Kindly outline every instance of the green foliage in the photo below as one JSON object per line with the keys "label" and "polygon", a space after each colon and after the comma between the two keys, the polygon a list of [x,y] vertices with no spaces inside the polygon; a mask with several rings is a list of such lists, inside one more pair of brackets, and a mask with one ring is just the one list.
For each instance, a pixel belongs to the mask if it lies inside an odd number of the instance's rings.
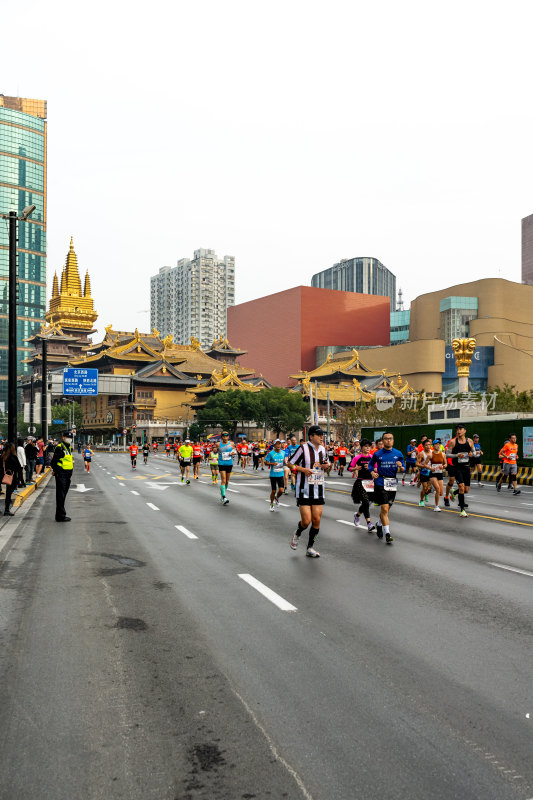
{"label": "green foliage", "polygon": [[205,426],[198,422],[193,422],[189,427],[188,432],[188,436],[193,442],[200,439],[204,436],[205,432]]}
{"label": "green foliage", "polygon": [[487,395],[496,394],[496,398],[493,410],[495,412],[529,412],[533,411],[533,389],[517,392],[515,386],[505,383],[502,388],[498,386],[487,389]]}
{"label": "green foliage", "polygon": [[58,419],[64,420],[63,424],[50,424],[48,429],[50,435],[56,434],[68,428],[69,424],[69,407],[70,409],[70,420],[74,419],[74,425],[79,432],[82,426],[83,418],[83,414],[81,404],[74,401],[69,403],[53,405],[51,409],[51,420]]}
{"label": "green foliage", "polygon": [[242,423],[253,423],[279,432],[289,432],[302,429],[306,423],[308,415],[308,404],[300,395],[278,386],[255,393],[246,391],[234,390],[213,395],[209,398],[204,407],[198,410],[198,423],[206,427],[217,427],[226,428],[233,438]]}

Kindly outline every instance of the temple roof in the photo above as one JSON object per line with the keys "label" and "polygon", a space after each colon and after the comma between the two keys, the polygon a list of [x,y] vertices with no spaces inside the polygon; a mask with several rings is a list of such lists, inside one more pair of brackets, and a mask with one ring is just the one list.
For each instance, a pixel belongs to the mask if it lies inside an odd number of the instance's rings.
{"label": "temple roof", "polygon": [[209,354],[211,352],[216,352],[225,355],[240,356],[244,355],[248,352],[237,348],[232,348],[227,338],[224,338],[220,335],[219,338],[214,340],[210,348],[205,351]]}
{"label": "temple roof", "polygon": [[310,380],[317,380],[335,377],[342,380],[346,377],[354,378],[353,377],[361,378],[367,375],[382,375],[393,376],[396,374],[394,370],[389,371],[385,370],[379,371],[373,370],[366,365],[359,357],[359,351],[355,350],[333,355],[329,354],[325,362],[314,370],[307,372],[301,372],[290,377],[297,380],[309,379]]}
{"label": "temple roof", "polygon": [[58,324],[53,324],[47,325],[43,323],[39,332],[34,333],[23,341],[30,342],[39,342],[43,339],[66,342],[70,342],[70,343],[82,341],[81,337],[77,337],[64,333],[60,325]]}

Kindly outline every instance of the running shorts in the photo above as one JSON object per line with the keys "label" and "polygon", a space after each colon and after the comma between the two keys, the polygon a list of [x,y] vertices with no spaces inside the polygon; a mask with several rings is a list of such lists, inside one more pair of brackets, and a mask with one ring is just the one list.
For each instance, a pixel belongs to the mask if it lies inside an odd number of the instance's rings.
{"label": "running shorts", "polygon": [[503,472],[504,476],[515,475],[517,474],[517,464],[505,463],[503,465]]}
{"label": "running shorts", "polygon": [[191,460],[189,459],[180,459],[180,466],[183,468],[190,466]]}
{"label": "running shorts", "polygon": [[202,457],[200,456],[194,456],[192,460],[193,464],[193,465],[201,463]]}
{"label": "running shorts", "polygon": [[219,472],[223,472],[231,473],[233,466],[232,464],[220,464],[219,462],[218,469],[219,467]]}
{"label": "running shorts", "polygon": [[341,466],[346,466],[346,458],[344,457],[339,457],[338,462],[340,467]]}
{"label": "running shorts", "polygon": [[454,465],[450,464],[447,464],[446,468],[449,478],[455,478],[455,469]]}
{"label": "running shorts", "polygon": [[471,457],[470,460],[470,467],[474,467],[479,464],[481,464],[481,457],[479,456],[475,457]]}
{"label": "running shorts", "polygon": [[37,464],[42,465],[44,464],[44,456],[39,456],[41,457],[37,457],[36,462]]}
{"label": "running shorts", "polygon": [[311,506],[324,505],[325,503],[324,498],[311,499],[307,498],[301,498],[297,500],[297,506]]}
{"label": "running shorts", "polygon": [[433,473],[431,474],[431,478],[435,478],[438,481],[442,481],[443,479],[443,473],[441,472],[437,472],[439,473]]}
{"label": "running shorts", "polygon": [[85,457],[84,460],[86,462],[91,462],[92,458],[91,460],[91,457]]}
{"label": "running shorts", "polygon": [[458,484],[463,484],[466,486],[470,486],[470,469],[469,465],[459,465],[459,464],[454,467],[454,471],[455,479]]}
{"label": "running shorts", "polygon": [[381,486],[376,486],[375,484],[374,491],[373,502],[381,506],[385,504],[392,505],[396,497],[396,491],[387,491]]}
{"label": "running shorts", "polygon": [[284,479],[285,478],[276,476],[272,477],[272,475],[270,478],[271,488],[273,491],[278,488],[283,488],[284,486]]}

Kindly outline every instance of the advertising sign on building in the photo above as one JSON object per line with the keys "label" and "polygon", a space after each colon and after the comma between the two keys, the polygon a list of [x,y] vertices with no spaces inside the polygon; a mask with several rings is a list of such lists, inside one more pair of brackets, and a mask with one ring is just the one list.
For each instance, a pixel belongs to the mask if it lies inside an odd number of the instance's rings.
{"label": "advertising sign on building", "polygon": [[65,368],[63,371],[63,395],[77,396],[98,395],[98,369],[76,368]]}
{"label": "advertising sign on building", "polygon": [[523,426],[523,458],[533,458],[533,427],[529,427]]}
{"label": "advertising sign on building", "polygon": [[435,429],[435,438],[439,438],[445,447],[452,437],[452,429]]}

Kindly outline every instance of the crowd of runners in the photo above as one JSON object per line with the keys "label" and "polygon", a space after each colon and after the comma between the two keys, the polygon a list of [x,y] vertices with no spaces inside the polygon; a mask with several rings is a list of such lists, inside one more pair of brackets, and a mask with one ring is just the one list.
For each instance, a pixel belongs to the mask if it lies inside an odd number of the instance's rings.
{"label": "crowd of runners", "polygon": [[[376,442],[365,439],[324,444],[325,432],[317,425],[310,426],[307,440],[291,436],[286,439],[232,442],[228,431],[222,432],[219,441],[186,441],[165,444],[162,448],[167,457],[178,460],[182,483],[189,484],[200,477],[200,467],[203,462],[210,470],[212,484],[219,486],[221,504],[228,505],[227,489],[233,469],[270,472],[270,511],[277,511],[283,494],[294,493],[301,520],[289,541],[293,550],[298,547],[302,533],[309,528],[306,555],[315,558],[320,555],[316,548],[325,498],[325,478],[335,473],[341,478],[345,471],[353,480],[351,496],[356,508],[353,525],[358,526],[363,518],[368,532],[389,544],[393,542],[390,526],[390,514],[400,481],[419,490],[419,506],[426,507],[429,503],[435,512],[442,512],[441,499],[445,508],[457,501],[460,517],[467,517],[467,500],[471,482],[476,481],[481,486],[483,453],[478,434],[468,437],[464,424],[457,424],[454,437],[444,443],[441,439],[422,436],[420,440],[412,439],[406,449],[406,454],[395,448],[393,434],[387,431]],[[521,493],[517,483],[518,444],[516,434],[511,434],[499,451],[500,469],[495,490],[500,491],[505,480],[515,496]],[[140,449],[146,465],[151,451],[158,452],[158,443],[138,445],[134,443],[129,447],[132,469],[136,469]],[[371,519],[371,506],[379,507],[379,515],[375,525]]]}

